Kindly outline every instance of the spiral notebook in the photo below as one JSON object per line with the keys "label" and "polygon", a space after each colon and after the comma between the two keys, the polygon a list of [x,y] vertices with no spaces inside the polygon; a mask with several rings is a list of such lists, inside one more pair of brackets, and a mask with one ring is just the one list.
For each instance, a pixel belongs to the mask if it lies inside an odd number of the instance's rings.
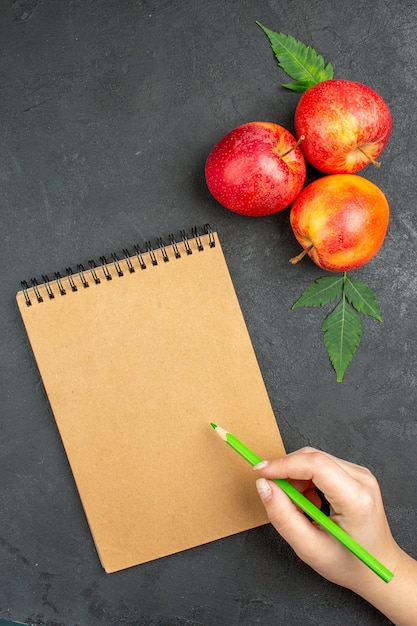
{"label": "spiral notebook", "polygon": [[113,572],[210,542],[267,523],[266,517],[255,490],[255,477],[251,468],[220,440],[209,425],[213,421],[236,434],[261,456],[269,459],[285,453],[281,437],[217,235],[208,225],[200,232],[196,229],[150,243],[133,248],[63,272],[22,283],[17,302],[68,459],[101,563],[106,572]]}

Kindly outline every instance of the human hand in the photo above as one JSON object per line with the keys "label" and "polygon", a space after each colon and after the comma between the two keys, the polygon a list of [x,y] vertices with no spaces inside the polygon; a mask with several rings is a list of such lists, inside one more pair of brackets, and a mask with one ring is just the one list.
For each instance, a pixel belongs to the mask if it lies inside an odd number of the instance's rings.
{"label": "human hand", "polygon": [[[372,473],[365,468],[312,448],[304,448],[282,458],[255,466],[261,477],[257,482],[257,487],[269,519],[278,532],[293,548],[298,556],[320,574],[332,582],[348,588],[362,596],[399,624],[417,623],[402,621],[401,613],[409,600],[404,600],[403,594],[408,595],[409,580],[417,581],[417,564],[401,550],[393,538],[388,524],[378,483]],[[275,483],[267,479],[284,478],[320,508],[321,500],[316,488],[323,493],[330,506],[330,517],[354,539],[395,574],[391,582],[387,585],[331,535],[307,518]],[[414,587],[413,598],[414,606],[413,619],[417,619],[417,604]]]}

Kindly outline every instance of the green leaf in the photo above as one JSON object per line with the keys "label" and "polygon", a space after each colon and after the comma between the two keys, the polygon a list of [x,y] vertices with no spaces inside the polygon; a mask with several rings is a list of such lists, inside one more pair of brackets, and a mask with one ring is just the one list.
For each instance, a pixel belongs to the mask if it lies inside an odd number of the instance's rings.
{"label": "green leaf", "polygon": [[322,325],[323,336],[330,360],[336,373],[336,378],[337,382],[342,382],[345,371],[353,357],[360,342],[360,338],[362,333],[362,327],[360,319],[354,308],[348,303],[344,294],[341,300],[330,314],[325,319]]}
{"label": "green leaf", "polygon": [[343,276],[339,277],[335,276],[326,276],[318,279],[306,288],[299,299],[296,301],[292,307],[294,309],[300,306],[310,307],[321,306],[327,304],[342,294],[344,280]]}
{"label": "green leaf", "polygon": [[271,46],[279,65],[289,77],[297,82],[282,85],[285,87],[299,92],[304,91],[313,85],[328,79],[333,78],[334,74],[332,63],[325,64],[323,57],[317,53],[314,49],[291,36],[275,32],[256,22],[258,26],[262,29],[269,39]]}
{"label": "green leaf", "polygon": [[367,285],[360,281],[349,277],[345,271],[342,276],[327,276],[319,278],[312,284],[308,286],[292,307],[293,309],[299,306],[322,306],[340,297],[339,302],[326,318],[322,324],[323,339],[331,362],[336,373],[336,378],[338,382],[342,381],[346,369],[353,357],[359,344],[362,333],[362,326],[359,312],[382,321],[375,295]]}
{"label": "green leaf", "polygon": [[297,81],[290,83],[282,84],[282,87],[286,88],[295,92],[302,93],[312,86],[317,83],[310,81]]}
{"label": "green leaf", "polygon": [[378,304],[375,295],[367,285],[360,281],[346,276],[346,279],[344,287],[344,292],[348,300],[353,307],[360,312],[366,315],[373,317],[379,321],[382,321],[379,310]]}

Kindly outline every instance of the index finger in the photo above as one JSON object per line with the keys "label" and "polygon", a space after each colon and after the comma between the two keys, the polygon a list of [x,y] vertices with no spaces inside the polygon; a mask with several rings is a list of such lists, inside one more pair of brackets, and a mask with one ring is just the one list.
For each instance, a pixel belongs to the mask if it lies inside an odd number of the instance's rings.
{"label": "index finger", "polygon": [[259,471],[264,478],[281,478],[300,481],[310,481],[323,492],[335,510],[356,504],[362,482],[369,473],[366,469],[354,465],[315,449],[306,448],[270,462]]}

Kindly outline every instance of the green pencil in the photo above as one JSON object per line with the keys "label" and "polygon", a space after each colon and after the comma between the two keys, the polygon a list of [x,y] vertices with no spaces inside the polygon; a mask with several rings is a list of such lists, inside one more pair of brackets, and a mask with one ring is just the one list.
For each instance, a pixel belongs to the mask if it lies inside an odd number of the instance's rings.
{"label": "green pencil", "polygon": [[[302,494],[284,479],[274,479],[273,481],[279,486],[298,507],[339,541],[352,553],[379,576],[384,582],[388,583],[393,578],[393,573],[389,570],[352,538],[339,526],[335,523],[321,511]],[[222,428],[211,422],[211,425],[223,440],[253,466],[263,460],[248,448],[236,437]]]}

